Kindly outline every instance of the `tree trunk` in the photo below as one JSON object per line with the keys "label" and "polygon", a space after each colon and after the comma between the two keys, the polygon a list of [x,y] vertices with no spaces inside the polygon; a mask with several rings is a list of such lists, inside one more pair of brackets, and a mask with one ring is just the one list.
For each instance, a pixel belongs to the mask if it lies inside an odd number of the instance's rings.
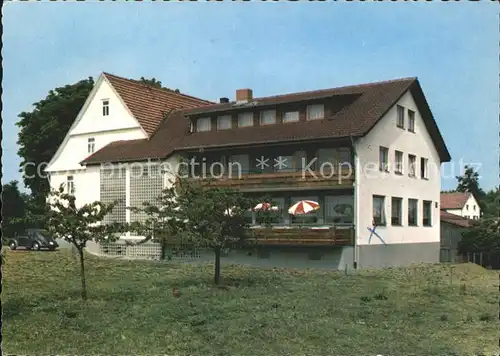
{"label": "tree trunk", "polygon": [[81,283],[81,296],[83,300],[87,300],[87,296],[86,283],[85,276],[84,257],[84,252],[82,247],[78,249],[80,261],[80,265]]}
{"label": "tree trunk", "polygon": [[220,281],[220,264],[221,248],[219,247],[215,247],[214,251],[215,253],[215,270],[214,281],[216,285],[218,285]]}
{"label": "tree trunk", "polygon": [[165,256],[167,249],[167,244],[165,242],[161,242],[161,253],[160,260],[165,260]]}

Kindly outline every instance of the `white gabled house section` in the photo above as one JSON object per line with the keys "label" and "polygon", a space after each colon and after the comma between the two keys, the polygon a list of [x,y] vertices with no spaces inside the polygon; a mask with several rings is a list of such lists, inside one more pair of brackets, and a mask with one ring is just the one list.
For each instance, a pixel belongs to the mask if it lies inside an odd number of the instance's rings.
{"label": "white gabled house section", "polygon": [[[431,242],[438,243],[440,239],[440,211],[439,206],[441,185],[439,168],[441,164],[440,157],[411,92],[407,91],[381,119],[366,136],[359,140],[356,145],[356,151],[359,156],[361,170],[357,171],[359,186],[359,194],[357,202],[360,208],[360,215],[357,221],[358,227],[358,245],[381,244],[378,238],[374,236],[370,242],[368,228],[372,227],[373,215],[373,195],[384,196],[384,209],[386,220],[386,226],[377,226],[377,231],[387,244],[391,244]],[[401,215],[402,221],[402,226],[393,226],[391,221],[393,197],[402,199]],[[417,218],[417,226],[408,226],[408,199],[418,199]],[[380,146],[388,148],[389,173],[379,172],[379,152]],[[422,222],[423,206],[423,201],[431,201],[431,226],[423,226]],[[406,109],[405,120],[405,129],[397,128],[397,105],[402,105]],[[403,152],[402,176],[395,173],[395,150]],[[409,177],[409,154],[416,155],[416,177]],[[421,179],[420,164],[421,157],[428,159],[428,175],[426,179]],[[407,109],[415,111],[415,132],[409,132]]]}
{"label": "white gabled house section", "polygon": [[[147,134],[115,89],[108,80],[104,74],[101,74],[95,84],[92,90],[58,149],[44,171],[52,174],[56,172],[75,170],[84,170],[85,168],[78,163],[90,155],[87,149],[87,140],[91,137],[95,139],[95,146],[94,152],[100,149],[110,143],[119,140],[127,140],[148,138]],[[103,117],[102,100],[109,100],[109,115]]]}

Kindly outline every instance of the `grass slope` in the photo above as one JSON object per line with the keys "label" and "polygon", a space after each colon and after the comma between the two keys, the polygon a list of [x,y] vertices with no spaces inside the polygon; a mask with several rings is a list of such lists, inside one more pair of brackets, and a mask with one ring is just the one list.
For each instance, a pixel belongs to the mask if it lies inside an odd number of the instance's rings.
{"label": "grass slope", "polygon": [[[498,274],[471,264],[448,266],[424,266],[407,269],[392,269],[381,271],[362,271],[348,275],[343,273],[314,270],[291,270],[232,267],[222,266],[223,287],[212,287],[212,266],[178,265],[165,263],[107,260],[88,256],[88,273],[89,299],[86,304],[79,300],[79,273],[74,258],[62,252],[9,252],[3,270],[3,351],[7,354],[160,354],[231,355],[326,354],[345,355],[368,354],[403,355],[472,354],[498,352]],[[174,286],[179,288],[182,294],[178,299],[171,294]]]}

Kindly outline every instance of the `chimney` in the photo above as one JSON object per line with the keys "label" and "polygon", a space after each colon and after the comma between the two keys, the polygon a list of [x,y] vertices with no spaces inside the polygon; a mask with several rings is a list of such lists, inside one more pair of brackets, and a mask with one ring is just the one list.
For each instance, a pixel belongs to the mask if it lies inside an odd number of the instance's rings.
{"label": "chimney", "polygon": [[241,103],[242,102],[247,102],[253,99],[253,93],[251,89],[239,89],[237,90],[236,91],[236,101]]}
{"label": "chimney", "polygon": [[222,97],[219,99],[220,103],[229,103],[229,99],[226,97]]}

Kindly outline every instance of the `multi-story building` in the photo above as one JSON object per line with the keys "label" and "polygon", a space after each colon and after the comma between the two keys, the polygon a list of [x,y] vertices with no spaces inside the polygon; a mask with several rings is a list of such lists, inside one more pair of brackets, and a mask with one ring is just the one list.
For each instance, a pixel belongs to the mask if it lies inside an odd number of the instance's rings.
{"label": "multi-story building", "polygon": [[[125,208],[155,198],[169,183],[174,173],[186,173],[192,177],[213,178],[207,184],[231,187],[253,195],[269,194],[279,207],[272,229],[262,229],[256,215],[249,212],[248,219],[257,235],[257,246],[264,252],[252,257],[234,250],[232,257],[237,261],[265,258],[268,265],[313,264],[331,268],[364,268],[439,261],[440,239],[440,164],[451,159],[417,78],[409,78],[261,98],[255,98],[251,89],[237,89],[235,101],[223,98],[216,104],[169,91],[150,88],[140,83],[104,74],[97,82],[95,88],[48,168],[53,188],[65,182],[74,192],[79,204],[97,200],[108,202],[118,199],[122,201],[108,219],[118,221],[133,221],[144,217]],[[287,210],[293,203],[305,199],[319,202],[320,209],[304,216],[291,216]],[[68,167],[75,171],[68,175]]]}

